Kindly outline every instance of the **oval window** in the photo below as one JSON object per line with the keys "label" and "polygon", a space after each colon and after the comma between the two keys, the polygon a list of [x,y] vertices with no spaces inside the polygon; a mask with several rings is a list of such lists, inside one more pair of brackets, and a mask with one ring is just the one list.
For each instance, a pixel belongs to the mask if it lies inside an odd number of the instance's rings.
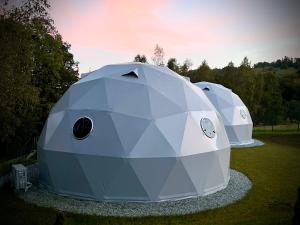
{"label": "oval window", "polygon": [[91,119],[87,117],[81,117],[83,118],[79,118],[75,123],[73,127],[73,135],[78,139],[83,139],[87,137],[90,133],[93,127],[93,124]]}
{"label": "oval window", "polygon": [[214,138],[216,133],[215,128],[211,120],[207,118],[202,118],[200,122],[201,128],[205,135],[210,138]]}

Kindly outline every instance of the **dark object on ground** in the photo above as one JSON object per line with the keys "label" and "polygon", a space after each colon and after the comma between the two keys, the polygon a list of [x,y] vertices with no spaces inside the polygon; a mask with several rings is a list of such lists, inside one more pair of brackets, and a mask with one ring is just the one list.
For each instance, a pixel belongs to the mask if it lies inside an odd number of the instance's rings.
{"label": "dark object on ground", "polygon": [[299,185],[297,192],[298,190],[298,194],[296,203],[294,209],[293,225],[300,225],[300,187]]}
{"label": "dark object on ground", "polygon": [[57,215],[56,220],[54,224],[55,225],[63,225],[64,223],[64,214],[61,212],[60,211]]}

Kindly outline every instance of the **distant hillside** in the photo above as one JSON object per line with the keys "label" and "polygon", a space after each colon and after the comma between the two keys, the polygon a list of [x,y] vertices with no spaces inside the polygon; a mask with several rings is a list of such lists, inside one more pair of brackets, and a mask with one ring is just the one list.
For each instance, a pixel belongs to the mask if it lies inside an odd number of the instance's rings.
{"label": "distant hillside", "polygon": [[254,68],[258,71],[274,71],[277,75],[281,76],[280,75],[294,74],[296,73],[300,74],[300,58],[292,58],[285,56],[284,58],[276,60],[277,61],[271,62],[261,62],[254,64]]}
{"label": "distant hillside", "polygon": [[285,69],[277,68],[269,66],[270,67],[264,67],[260,68],[260,67],[254,69],[259,72],[266,71],[274,71],[276,75],[281,76],[289,74],[293,74],[297,73],[300,74],[300,70],[293,67],[290,67]]}

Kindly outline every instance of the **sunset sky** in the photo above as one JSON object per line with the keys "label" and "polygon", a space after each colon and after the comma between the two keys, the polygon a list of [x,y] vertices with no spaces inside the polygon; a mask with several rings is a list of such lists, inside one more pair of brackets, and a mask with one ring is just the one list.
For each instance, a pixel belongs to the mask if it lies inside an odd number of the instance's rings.
{"label": "sunset sky", "polygon": [[153,53],[154,45],[158,44],[164,48],[166,60],[171,57],[176,57],[181,64],[186,57],[192,60],[194,67],[198,67],[205,58],[211,67],[224,67],[230,60],[239,65],[243,57],[247,56],[253,64],[259,61],[273,61],[286,55],[292,57],[300,57],[300,0],[228,0],[224,1],[212,0],[208,1],[200,0],[93,0],[86,1],[82,0],[51,0],[51,14],[58,30],[62,35],[64,40],[72,45],[71,50],[75,58],[79,63],[80,73],[96,69],[106,64],[132,61],[136,53],[145,54],[149,62]]}

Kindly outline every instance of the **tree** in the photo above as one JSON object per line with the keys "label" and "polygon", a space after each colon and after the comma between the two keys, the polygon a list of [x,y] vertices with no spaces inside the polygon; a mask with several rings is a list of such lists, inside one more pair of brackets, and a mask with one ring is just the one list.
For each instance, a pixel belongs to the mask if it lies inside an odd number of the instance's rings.
{"label": "tree", "polygon": [[184,65],[180,66],[180,74],[184,76],[187,76],[188,72],[192,66],[193,65],[190,59],[186,59],[183,64]]}
{"label": "tree", "polygon": [[147,59],[145,55],[143,55],[137,54],[134,59],[134,63],[135,62],[147,63]]}
{"label": "tree", "polygon": [[261,107],[263,107],[262,116],[262,120],[265,124],[269,124],[272,125],[272,132],[273,130],[273,126],[275,125],[281,120],[283,112],[283,106],[282,97],[280,91],[279,81],[275,74],[272,72],[265,72],[261,74],[264,78],[265,82],[264,81],[264,86],[261,104]]}
{"label": "tree", "polygon": [[35,107],[37,107],[39,102],[38,91],[31,83],[32,79],[32,70],[34,69],[32,44],[31,37],[31,32],[26,29],[23,25],[10,19],[3,19],[3,16],[0,20],[0,79],[0,138],[2,151],[6,151],[9,144],[13,143],[14,138],[24,125],[24,121],[28,126],[22,137],[25,139],[32,133],[33,128],[32,124],[35,120]]}
{"label": "tree", "polygon": [[50,6],[47,0],[28,0],[23,2],[17,7],[13,7],[5,1],[0,3],[0,75],[0,117],[1,121],[0,130],[0,148],[2,153],[11,155],[18,154],[19,149],[29,148],[34,136],[39,135],[43,124],[48,114],[50,109],[70,85],[78,79],[78,74],[77,63],[74,61],[73,56],[69,51],[70,45],[62,41],[61,37],[56,30],[52,20],[47,13]]}
{"label": "tree", "polygon": [[231,61],[230,61],[227,66],[228,67],[234,67],[234,63]]}
{"label": "tree", "polygon": [[186,73],[185,76],[191,77],[190,78],[191,82],[193,82],[193,83],[202,81],[215,82],[216,77],[217,69],[210,69],[210,68],[207,63],[206,60],[203,60],[202,64],[196,69],[194,70],[189,69]]}
{"label": "tree", "polygon": [[170,58],[167,63],[167,67],[173,71],[177,73],[180,73],[179,68],[180,67],[178,63],[177,62],[176,58]]}
{"label": "tree", "polygon": [[158,66],[164,66],[164,51],[162,47],[160,47],[157,43],[154,50],[154,56],[152,58],[153,63]]}
{"label": "tree", "polygon": [[294,121],[298,124],[297,128],[299,132],[300,115],[300,101],[298,100],[291,100],[288,104],[288,116],[290,120]]}
{"label": "tree", "polygon": [[251,67],[251,63],[247,57],[243,57],[245,58],[243,59],[240,66],[242,67],[246,67],[250,68]]}
{"label": "tree", "polygon": [[54,36],[46,32],[41,24],[37,24],[35,33],[34,42],[34,59],[35,67],[32,74],[33,78],[32,81],[33,85],[39,89],[40,101],[40,111],[42,120],[45,120],[50,110],[67,89],[70,85],[78,80],[78,64],[74,61],[73,56],[69,51],[70,45],[64,42],[59,34],[54,35]]}
{"label": "tree", "polygon": [[282,93],[282,98],[283,96],[284,100],[289,101],[295,99],[300,99],[300,74],[296,73],[286,73],[288,74],[283,74],[280,76],[279,77],[281,93]]}

